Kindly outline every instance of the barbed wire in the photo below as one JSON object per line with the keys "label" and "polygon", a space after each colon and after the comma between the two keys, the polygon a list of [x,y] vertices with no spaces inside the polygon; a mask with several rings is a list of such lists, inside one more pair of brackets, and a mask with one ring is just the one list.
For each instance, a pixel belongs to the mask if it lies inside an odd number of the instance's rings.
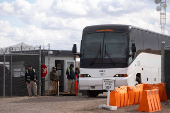
{"label": "barbed wire", "polygon": [[22,44],[25,44],[25,43],[21,43],[21,44],[21,45],[18,45],[11,46],[3,48],[0,48],[0,54],[5,54],[16,53],[29,52],[36,52],[40,49],[41,45],[33,46],[29,45],[31,46],[27,45],[23,45]]}

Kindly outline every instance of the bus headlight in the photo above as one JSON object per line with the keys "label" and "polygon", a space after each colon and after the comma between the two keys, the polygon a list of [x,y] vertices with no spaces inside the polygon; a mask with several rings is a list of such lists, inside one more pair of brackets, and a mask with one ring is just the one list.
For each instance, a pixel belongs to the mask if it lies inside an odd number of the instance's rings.
{"label": "bus headlight", "polygon": [[125,74],[117,74],[112,77],[127,77],[129,75]]}
{"label": "bus headlight", "polygon": [[80,77],[92,77],[88,74],[81,74]]}

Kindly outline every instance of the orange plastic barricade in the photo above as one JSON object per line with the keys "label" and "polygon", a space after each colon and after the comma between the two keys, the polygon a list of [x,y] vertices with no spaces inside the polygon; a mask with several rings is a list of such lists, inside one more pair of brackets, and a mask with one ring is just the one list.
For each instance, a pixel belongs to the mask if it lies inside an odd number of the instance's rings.
{"label": "orange plastic barricade", "polygon": [[116,94],[116,98],[117,100],[116,103],[118,109],[120,106],[120,89],[119,88],[115,88]]}
{"label": "orange plastic barricade", "polygon": [[134,103],[135,97],[135,93],[133,87],[135,86],[128,86],[127,88],[128,96],[128,100],[129,98],[128,103],[129,101],[128,105],[133,105]]}
{"label": "orange plastic barricade", "polygon": [[143,84],[137,84],[139,85],[135,85],[137,86],[141,89],[143,90]]}
{"label": "orange plastic barricade", "polygon": [[124,107],[124,102],[125,94],[123,90],[123,89],[120,88],[119,93],[120,91],[120,107]]}
{"label": "orange plastic barricade", "polygon": [[119,88],[115,88],[115,91],[111,91],[110,96],[110,100],[109,105],[112,106],[117,106],[118,109],[120,106],[120,97]]}
{"label": "orange plastic barricade", "polygon": [[156,111],[157,107],[156,109],[155,103],[155,99],[154,92],[153,90],[150,90],[150,96],[149,94],[150,98],[150,101],[152,109],[152,111]]}
{"label": "orange plastic barricade", "polygon": [[157,108],[156,112],[157,111],[160,111],[161,109],[161,104],[159,96],[159,90],[158,89],[154,89],[155,99],[156,103],[155,101]]}
{"label": "orange plastic barricade", "polygon": [[139,90],[135,85],[134,88],[135,97],[134,100],[135,98],[134,104],[139,104]]}
{"label": "orange plastic barricade", "polygon": [[159,95],[161,102],[163,102],[167,101],[167,97],[166,88],[166,83],[158,83],[160,84],[155,84],[155,86],[157,86],[159,90]]}
{"label": "orange plastic barricade", "polygon": [[139,104],[141,102],[143,90],[143,84],[139,84],[135,87],[137,87],[139,91]]}
{"label": "orange plastic barricade", "polygon": [[154,86],[153,84],[143,84],[143,90],[151,90],[155,87]]}
{"label": "orange plastic barricade", "polygon": [[157,98],[156,95],[156,91],[154,91],[158,89],[153,89],[155,90],[151,90],[153,96],[153,100],[154,108],[156,108],[152,110],[156,111],[158,110]]}
{"label": "orange plastic barricade", "polygon": [[109,105],[112,106],[118,106],[116,104],[117,98],[115,98],[116,96],[115,95],[115,91],[111,91],[110,94],[110,98]]}
{"label": "orange plastic barricade", "polygon": [[166,83],[160,83],[156,84],[155,85],[153,84],[143,84],[144,87],[143,90],[150,90],[155,89],[159,89],[159,93],[160,101],[163,102],[167,101],[167,97],[166,88]]}
{"label": "orange plastic barricade", "polygon": [[138,109],[139,112],[150,112],[154,111],[152,110],[151,101],[151,95],[152,97],[151,92],[150,90],[144,90],[143,93],[142,99]]}
{"label": "orange plastic barricade", "polygon": [[128,97],[127,90],[127,86],[122,86],[119,88],[123,89],[124,93],[124,106],[128,106]]}
{"label": "orange plastic barricade", "polygon": [[156,84],[157,88],[158,86],[159,91],[159,95],[160,101],[164,100],[162,99],[163,95],[162,97],[163,94],[161,93],[163,93],[162,88],[162,84]]}
{"label": "orange plastic barricade", "polygon": [[168,100],[167,97],[166,87],[166,83],[162,83],[163,85],[163,89],[162,93],[163,91],[162,96],[163,96],[162,100],[163,102]]}

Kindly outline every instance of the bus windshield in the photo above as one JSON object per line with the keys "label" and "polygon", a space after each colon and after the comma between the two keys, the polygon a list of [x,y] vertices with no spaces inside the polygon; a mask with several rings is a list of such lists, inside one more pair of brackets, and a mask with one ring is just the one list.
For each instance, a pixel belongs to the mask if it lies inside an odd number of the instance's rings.
{"label": "bus windshield", "polygon": [[[97,33],[87,34],[83,35],[81,51],[82,55],[83,53],[83,58],[95,58],[97,55],[97,58],[126,58],[127,56],[128,46],[128,42],[127,33],[113,33],[107,32],[109,33]],[[98,55],[98,54],[100,50],[100,55]]]}

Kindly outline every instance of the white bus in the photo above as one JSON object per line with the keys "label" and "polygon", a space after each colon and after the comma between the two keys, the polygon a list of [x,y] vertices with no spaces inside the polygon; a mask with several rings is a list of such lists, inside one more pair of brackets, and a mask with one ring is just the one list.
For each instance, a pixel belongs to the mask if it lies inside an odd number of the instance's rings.
{"label": "white bus", "polygon": [[104,92],[103,87],[102,89],[103,83],[103,79],[115,79],[115,86],[118,87],[124,85],[133,86],[139,83],[161,83],[161,42],[164,41],[166,45],[170,45],[170,36],[165,35],[139,28],[128,25],[96,25],[94,26],[88,26],[84,28],[81,43],[80,54],[77,54],[76,44],[74,44],[73,49],[73,53],[80,56],[80,71],[79,84],[80,90],[85,90],[87,95],[90,97],[96,97],[100,93]]}

